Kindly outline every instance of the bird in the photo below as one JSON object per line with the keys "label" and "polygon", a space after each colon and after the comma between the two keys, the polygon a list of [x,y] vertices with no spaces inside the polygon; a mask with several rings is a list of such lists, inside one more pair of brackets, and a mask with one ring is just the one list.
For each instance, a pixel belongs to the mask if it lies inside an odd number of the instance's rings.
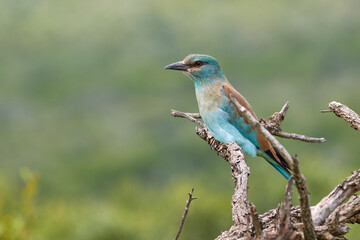
{"label": "bird", "polygon": [[212,135],[218,141],[224,143],[229,143],[234,142],[238,144],[244,152],[253,157],[258,156],[263,158],[287,179],[291,177],[291,169],[284,159],[265,137],[262,133],[256,130],[243,116],[238,110],[230,98],[230,94],[258,120],[251,106],[247,101],[231,84],[228,80],[218,62],[214,57],[202,54],[190,54],[180,61],[168,65],[163,69],[176,70],[181,71],[194,82],[196,97],[201,118]]}

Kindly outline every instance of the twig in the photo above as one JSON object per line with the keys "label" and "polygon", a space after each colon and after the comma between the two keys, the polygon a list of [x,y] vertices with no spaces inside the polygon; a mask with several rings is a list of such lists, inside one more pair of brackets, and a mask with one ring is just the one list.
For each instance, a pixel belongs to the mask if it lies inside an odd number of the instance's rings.
{"label": "twig", "polygon": [[274,136],[270,134],[268,130],[263,126],[257,120],[250,112],[237,101],[233,94],[230,94],[230,98],[237,108],[250,123],[250,124],[263,134],[267,140],[271,143],[273,147],[277,149],[286,162],[290,167],[292,170],[293,162],[291,155],[287,152],[287,151],[278,141]]}
{"label": "twig", "polygon": [[171,115],[175,117],[179,117],[186,118],[195,123],[199,125],[203,128],[207,126],[202,122],[196,119],[197,118],[201,118],[200,114],[198,113],[188,113],[180,112],[176,110],[171,109]]}
{"label": "twig", "polygon": [[[287,187],[286,185],[285,197],[284,202],[277,208],[279,209],[278,214],[279,214],[278,221],[278,229],[285,228],[287,228],[290,226],[284,226],[290,223],[290,212],[292,204],[292,188],[294,181],[293,177],[291,177],[288,182]],[[283,229],[283,230],[284,231],[286,229]]]}
{"label": "twig", "polygon": [[283,138],[287,138],[296,140],[305,141],[303,142],[320,143],[324,142],[327,140],[324,138],[319,138],[309,137],[304,135],[293,133],[288,133],[280,131],[281,132],[271,132],[273,135],[278,136]]}
{"label": "twig", "polygon": [[[202,118],[201,117],[200,113],[185,113],[183,114],[187,114],[185,115],[198,119]],[[182,115],[183,113],[175,110],[173,109],[171,109],[172,113],[174,117],[178,117],[175,115]],[[180,117],[182,116],[178,116]]]}
{"label": "twig", "polygon": [[314,217],[313,220],[315,225],[319,225],[323,224],[327,217],[341,204],[348,198],[355,193],[360,190],[360,170],[354,171],[351,176],[347,178],[332,191],[329,195],[324,198],[312,209],[312,213]]}
{"label": "twig", "polygon": [[279,113],[283,116],[283,120],[285,116],[287,112],[287,111],[289,108],[289,102],[287,101],[284,105]]}
{"label": "twig", "polygon": [[294,182],[294,178],[295,177],[291,176],[288,182],[285,193],[285,198],[284,202],[287,207],[287,215],[289,215],[292,204],[292,189]]}
{"label": "twig", "polygon": [[197,199],[196,197],[192,197],[194,190],[194,188],[192,188],[192,191],[188,193],[189,197],[186,204],[184,213],[183,214],[179,227],[178,231],[174,239],[175,240],[177,240],[179,237],[183,227],[184,221],[185,223],[186,216],[187,216],[191,201]]}
{"label": "twig", "polygon": [[283,132],[280,126],[285,117],[286,113],[289,108],[289,102],[286,102],[284,106],[282,108],[280,112],[276,112],[265,120],[264,119],[260,119],[260,123],[263,124],[266,129],[272,134],[279,137],[286,138],[303,141],[306,142],[317,143],[326,142],[325,138],[317,138],[309,137],[304,135],[293,133],[289,133]]}
{"label": "twig", "polygon": [[[351,127],[357,130],[360,130],[360,116],[354,111],[347,106],[338,102],[333,101],[331,102],[330,102],[328,106],[330,108],[329,112],[330,111],[334,112],[335,115],[343,119],[349,123]],[[323,111],[320,112],[324,112],[324,109]]]}
{"label": "twig", "polygon": [[328,110],[320,110],[321,113],[325,113],[334,112],[334,110],[330,110],[332,109]]}
{"label": "twig", "polygon": [[301,173],[299,168],[297,156],[295,155],[293,159],[294,160],[293,171],[294,179],[299,193],[300,201],[301,215],[301,219],[303,224],[303,228],[304,236],[306,240],[316,239],[316,237],[313,223],[311,215],[310,205],[308,196],[308,192],[305,178]]}

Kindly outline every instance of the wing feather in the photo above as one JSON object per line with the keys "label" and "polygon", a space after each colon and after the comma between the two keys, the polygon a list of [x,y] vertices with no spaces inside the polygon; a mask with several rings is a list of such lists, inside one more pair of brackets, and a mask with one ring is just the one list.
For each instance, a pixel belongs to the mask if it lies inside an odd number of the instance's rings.
{"label": "wing feather", "polygon": [[[286,173],[290,175],[290,169],[288,165],[279,153],[273,147],[270,143],[261,132],[257,131],[251,126],[250,126],[248,120],[244,119],[242,115],[238,110],[234,104],[229,103],[228,105],[231,109],[227,111],[230,115],[230,117],[234,123],[239,123],[239,119],[246,124],[241,125],[237,124],[236,126],[242,134],[252,142],[256,146],[260,149],[269,157],[275,162],[271,163],[268,159],[265,159],[286,177]],[[230,83],[225,83],[223,87],[224,94],[230,99],[230,94],[233,94],[239,103],[243,106],[257,119],[258,119],[255,113],[250,105],[247,101]],[[280,171],[279,168],[274,166],[273,164],[279,165],[285,172]],[[249,127],[245,126],[248,125]]]}

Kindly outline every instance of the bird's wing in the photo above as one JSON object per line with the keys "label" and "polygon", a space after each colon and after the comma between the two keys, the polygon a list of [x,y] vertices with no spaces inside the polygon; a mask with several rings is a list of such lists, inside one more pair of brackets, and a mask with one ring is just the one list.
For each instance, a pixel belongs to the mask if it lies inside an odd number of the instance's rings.
{"label": "bird's wing", "polygon": [[257,119],[257,117],[252,108],[245,98],[229,83],[223,84],[223,93],[229,100],[229,102],[225,108],[225,110],[230,116],[230,121],[241,133],[245,137],[254,144],[257,148],[263,150],[258,153],[282,174],[288,179],[290,175],[289,169],[289,165],[285,161],[281,155],[273,147],[263,134],[252,127],[248,121],[243,117],[241,113],[231,101],[230,98],[230,94],[233,94],[239,103],[243,106]]}

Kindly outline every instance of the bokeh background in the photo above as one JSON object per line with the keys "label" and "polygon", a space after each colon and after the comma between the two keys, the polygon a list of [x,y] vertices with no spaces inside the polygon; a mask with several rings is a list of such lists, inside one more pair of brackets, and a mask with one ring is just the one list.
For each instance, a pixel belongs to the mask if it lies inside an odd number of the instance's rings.
{"label": "bokeh background", "polygon": [[[170,116],[170,108],[197,113],[197,106],[192,82],[179,72],[162,70],[165,65],[182,59],[189,53],[205,53],[217,57],[231,82],[250,102],[259,117],[266,117],[279,110],[286,101],[290,101],[290,108],[283,124],[284,130],[328,139],[324,144],[311,144],[286,140],[281,140],[291,153],[297,153],[311,193],[311,203],[315,204],[354,170],[359,168],[360,134],[332,114],[319,114],[331,100],[341,101],[360,113],[360,2],[356,0],[342,1],[208,1],[122,0],[118,1],[70,0],[1,0],[0,6],[0,240],[29,239],[44,240],[171,239],[175,236],[189,190],[194,187],[197,200],[193,202],[181,236],[182,239],[212,239],[231,226],[231,200],[233,185],[228,164],[209,149],[206,143],[194,134],[194,124],[184,119],[175,119]],[[286,181],[270,166],[260,158],[247,158],[251,169],[249,194],[260,213],[276,207],[283,198]],[[349,239],[357,239],[360,233],[359,227],[354,227]]]}

